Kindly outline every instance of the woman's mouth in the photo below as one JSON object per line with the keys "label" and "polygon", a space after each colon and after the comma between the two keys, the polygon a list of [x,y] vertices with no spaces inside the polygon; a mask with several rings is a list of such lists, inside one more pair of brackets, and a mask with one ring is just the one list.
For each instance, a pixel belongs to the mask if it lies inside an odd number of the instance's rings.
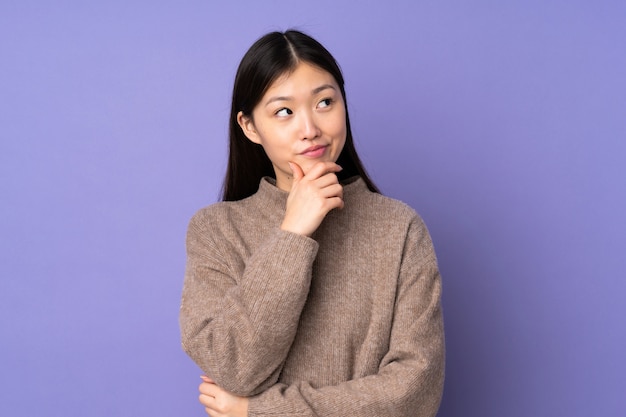
{"label": "woman's mouth", "polygon": [[303,152],[300,154],[303,156],[311,158],[318,158],[322,156],[325,153],[327,146],[320,145],[316,145],[308,148]]}

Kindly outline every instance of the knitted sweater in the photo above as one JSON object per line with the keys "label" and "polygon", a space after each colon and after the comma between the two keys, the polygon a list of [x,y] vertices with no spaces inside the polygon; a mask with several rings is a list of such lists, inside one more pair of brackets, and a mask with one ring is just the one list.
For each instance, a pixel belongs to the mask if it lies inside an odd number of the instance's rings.
{"label": "knitted sweater", "polygon": [[280,230],[288,194],[277,188],[270,179],[263,179],[256,194],[238,202],[221,202],[200,210],[190,221],[187,238],[187,263],[180,315],[183,348],[208,376],[228,392],[250,397],[249,416],[399,417],[404,416],[435,416],[440,402],[444,370],[444,337],[440,302],[441,284],[435,254],[427,229],[417,214],[405,204],[369,191],[361,178],[355,178],[344,186],[344,209],[331,211],[311,238]]}

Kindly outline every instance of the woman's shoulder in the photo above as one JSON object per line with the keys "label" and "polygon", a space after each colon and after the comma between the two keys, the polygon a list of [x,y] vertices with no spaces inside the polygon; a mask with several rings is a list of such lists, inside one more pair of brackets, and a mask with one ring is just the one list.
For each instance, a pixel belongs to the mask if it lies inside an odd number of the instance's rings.
{"label": "woman's shoulder", "polygon": [[198,221],[205,221],[208,219],[219,217],[226,215],[233,207],[233,202],[219,201],[203,207],[199,209],[193,214],[191,218],[191,222]]}
{"label": "woman's shoulder", "polygon": [[372,193],[372,204],[376,205],[379,208],[383,208],[393,212],[400,216],[404,217],[411,218],[415,216],[419,216],[416,210],[408,204],[398,199],[393,198],[382,194]]}
{"label": "woman's shoulder", "polygon": [[241,218],[241,212],[246,210],[246,205],[250,205],[244,200],[238,201],[220,201],[203,207],[197,210],[192,216],[189,222],[189,227],[192,228],[211,229],[218,228],[222,225],[232,222],[233,218]]}
{"label": "woman's shoulder", "polygon": [[219,201],[199,209],[195,213],[191,218],[190,223],[190,227],[200,228],[206,231],[214,231],[221,230],[225,233],[248,228],[257,229],[260,224],[274,224],[284,208],[280,203],[280,198],[274,198],[266,192],[258,192],[244,199],[233,201]]}
{"label": "woman's shoulder", "polygon": [[403,201],[371,191],[364,186],[357,192],[348,192],[348,196],[344,196],[345,205],[341,214],[336,217],[338,221],[345,222],[352,231],[357,231],[365,236],[371,236],[378,240],[384,239],[388,241],[392,240],[400,242],[404,240],[409,233],[424,234],[427,230],[422,219],[415,209]]}
{"label": "woman's shoulder", "polygon": [[363,213],[383,218],[392,218],[398,221],[411,221],[414,219],[420,219],[419,215],[415,209],[403,201],[379,193],[373,192],[364,187],[354,194],[353,204]]}
{"label": "woman's shoulder", "polygon": [[201,208],[194,213],[189,221],[187,229],[187,248],[193,248],[197,247],[202,248],[210,247],[223,254],[224,247],[228,247],[232,242],[236,241],[249,230],[255,229],[254,220],[254,216],[250,209],[245,210],[243,200],[238,201],[218,202]]}

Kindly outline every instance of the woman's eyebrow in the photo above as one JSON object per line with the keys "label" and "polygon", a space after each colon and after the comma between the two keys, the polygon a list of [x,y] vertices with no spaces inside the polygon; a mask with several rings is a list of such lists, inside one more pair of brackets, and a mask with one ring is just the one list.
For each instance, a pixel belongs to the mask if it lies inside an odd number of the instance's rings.
{"label": "woman's eyebrow", "polygon": [[[277,96],[271,98],[266,101],[265,106],[277,101],[291,101],[295,99],[291,96]],[[331,89],[336,90],[336,89],[333,85],[329,84],[324,84],[312,90],[312,95],[315,95],[326,89]]]}
{"label": "woman's eyebrow", "polygon": [[318,87],[313,90],[312,93],[313,95],[317,94],[322,91],[326,89],[331,89],[336,90],[334,86],[330,84],[325,84],[323,85]]}
{"label": "woman's eyebrow", "polygon": [[287,96],[276,96],[278,97],[273,97],[267,100],[265,104],[265,106],[266,106],[276,101],[288,101],[293,100],[293,97]]}

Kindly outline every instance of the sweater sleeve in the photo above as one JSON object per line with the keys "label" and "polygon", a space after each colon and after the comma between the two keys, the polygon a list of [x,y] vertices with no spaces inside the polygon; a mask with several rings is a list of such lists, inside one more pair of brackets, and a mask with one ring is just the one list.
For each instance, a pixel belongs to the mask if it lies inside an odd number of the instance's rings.
{"label": "sweater sleeve", "polygon": [[398,282],[396,302],[388,352],[383,359],[376,374],[330,386],[315,387],[303,380],[290,385],[277,384],[259,395],[250,398],[249,417],[270,416],[276,417],[285,416],[366,417],[370,416],[419,417],[435,416],[441,400],[444,375],[444,339],[441,303],[441,281],[430,237],[420,218],[416,218],[411,224],[406,238]]}
{"label": "sweater sleeve", "polygon": [[238,259],[230,252],[228,258],[221,253],[209,229],[210,220],[201,212],[191,220],[187,234],[187,261],[179,320],[183,348],[205,373],[225,389],[238,395],[247,396],[259,393],[276,383],[297,329],[299,317],[307,296],[311,278],[311,267],[318,249],[317,242],[309,238],[277,229],[272,231],[263,244],[247,259]]}

